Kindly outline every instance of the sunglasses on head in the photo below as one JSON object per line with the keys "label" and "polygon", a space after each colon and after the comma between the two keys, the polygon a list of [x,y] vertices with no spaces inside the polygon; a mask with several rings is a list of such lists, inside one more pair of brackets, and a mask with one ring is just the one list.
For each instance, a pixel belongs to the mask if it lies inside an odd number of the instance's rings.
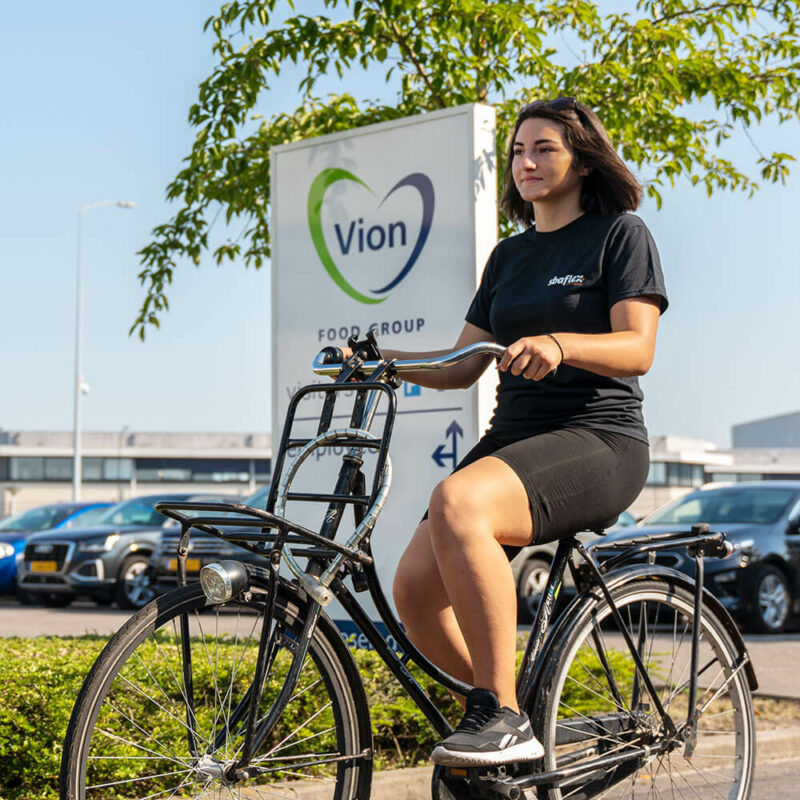
{"label": "sunglasses on head", "polygon": [[520,110],[520,114],[536,109],[543,108],[554,111],[560,111],[568,109],[573,109],[577,111],[577,100],[573,97],[559,97],[553,100],[539,100],[526,105]]}

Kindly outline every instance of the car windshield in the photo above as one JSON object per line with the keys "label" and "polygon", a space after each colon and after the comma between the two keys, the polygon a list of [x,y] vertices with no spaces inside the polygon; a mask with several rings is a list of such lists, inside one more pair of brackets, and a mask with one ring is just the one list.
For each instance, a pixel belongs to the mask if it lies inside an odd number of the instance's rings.
{"label": "car windshield", "polygon": [[731,488],[699,491],[678,500],[642,521],[642,525],[691,524],[702,522],[713,524],[735,523],[769,524],[777,521],[797,494],[796,489],[771,487],[729,487]]}
{"label": "car windshield", "polygon": [[103,505],[104,506],[90,507],[78,512],[74,515],[64,524],[64,528],[88,527],[97,524],[99,518],[109,510],[109,506]]}
{"label": "car windshield", "polygon": [[35,508],[8,518],[0,522],[0,530],[15,530],[33,532],[47,530],[58,524],[74,510],[72,506],[49,505]]}
{"label": "car windshield", "polygon": [[246,505],[256,508],[264,509],[269,495],[270,485],[268,484],[255,492],[255,493],[243,499],[241,502]]}
{"label": "car windshield", "polygon": [[[242,499],[232,498],[218,498],[224,502],[237,502],[245,505],[263,510],[265,508],[269,494],[270,488],[269,484],[250,495]],[[239,512],[229,511],[216,513],[213,516],[222,517],[231,517],[240,518]],[[185,512],[191,516],[193,512]],[[196,512],[196,515],[202,512]]]}
{"label": "car windshield", "polygon": [[135,498],[103,510],[103,514],[99,515],[92,524],[103,524],[124,526],[135,525],[160,527],[167,519],[154,508],[157,502],[170,500],[185,499],[185,498],[160,497],[149,497]]}

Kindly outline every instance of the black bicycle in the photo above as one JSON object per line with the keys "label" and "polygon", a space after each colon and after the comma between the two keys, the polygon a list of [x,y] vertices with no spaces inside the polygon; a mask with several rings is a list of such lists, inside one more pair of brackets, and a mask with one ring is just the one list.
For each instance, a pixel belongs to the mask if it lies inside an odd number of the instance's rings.
{"label": "black bicycle", "polygon": [[[358,669],[343,637],[323,609],[336,597],[441,737],[453,729],[408,669],[409,660],[450,691],[465,694],[472,688],[441,672],[414,647],[390,609],[377,576],[369,540],[392,481],[389,447],[396,410],[395,390],[403,370],[444,367],[476,354],[501,355],[503,347],[483,343],[428,361],[389,362],[382,358],[373,337],[367,337],[343,365],[339,350],[326,349],[313,361],[316,373],[338,376],[333,383],[304,387],[292,397],[276,461],[266,511],[234,503],[163,503],[158,508],[183,526],[178,552],[180,587],[145,606],[108,642],[83,684],[70,720],[61,764],[62,800],[209,798],[324,798],[368,800],[374,757],[369,705]],[[601,540],[587,548],[571,536],[559,542],[517,678],[519,705],[527,710],[546,754],[540,761],[476,769],[434,768],[432,784],[433,800],[464,798],[715,798],[743,800],[749,796],[756,753],[751,691],[758,684],[742,638],[727,612],[703,587],[703,558],[732,554],[723,534],[696,525],[691,533],[662,534],[620,543]],[[263,567],[228,561],[203,567],[199,582],[187,583],[186,566],[193,529],[222,538],[263,556]],[[290,490],[300,468],[320,448],[341,448],[341,467],[332,493]],[[299,404],[316,392],[322,399],[316,436],[292,437]],[[658,563],[659,549],[685,547],[697,564],[697,581]],[[317,531],[291,521],[284,514],[289,502],[319,503],[324,515]],[[389,647],[355,596],[366,590],[402,653]],[[553,607],[568,568],[578,591],[566,609],[554,619]],[[335,539],[347,508],[353,507],[355,527],[344,543]],[[337,405],[346,405],[349,425],[333,428]],[[280,575],[282,562],[290,569],[290,578]]]}

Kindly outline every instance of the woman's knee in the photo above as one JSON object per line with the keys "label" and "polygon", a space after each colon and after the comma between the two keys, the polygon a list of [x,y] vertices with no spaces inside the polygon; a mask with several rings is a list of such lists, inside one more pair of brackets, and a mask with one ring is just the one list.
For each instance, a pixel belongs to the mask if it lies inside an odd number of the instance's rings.
{"label": "woman's knee", "polygon": [[453,480],[454,476],[450,476],[437,485],[432,494],[429,507],[429,514],[431,525],[431,534],[435,540],[444,537],[461,539],[474,535],[479,535],[486,527],[482,522],[486,516],[486,508],[481,487],[469,484],[461,480]]}

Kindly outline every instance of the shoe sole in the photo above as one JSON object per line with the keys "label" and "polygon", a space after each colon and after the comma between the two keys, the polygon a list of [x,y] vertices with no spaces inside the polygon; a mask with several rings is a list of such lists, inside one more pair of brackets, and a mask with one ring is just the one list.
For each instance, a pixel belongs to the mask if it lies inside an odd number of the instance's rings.
{"label": "shoe sole", "polygon": [[452,751],[438,744],[431,755],[431,760],[436,764],[442,766],[490,766],[514,762],[529,761],[541,758],[544,754],[543,745],[536,739],[532,739],[498,751],[480,752]]}

